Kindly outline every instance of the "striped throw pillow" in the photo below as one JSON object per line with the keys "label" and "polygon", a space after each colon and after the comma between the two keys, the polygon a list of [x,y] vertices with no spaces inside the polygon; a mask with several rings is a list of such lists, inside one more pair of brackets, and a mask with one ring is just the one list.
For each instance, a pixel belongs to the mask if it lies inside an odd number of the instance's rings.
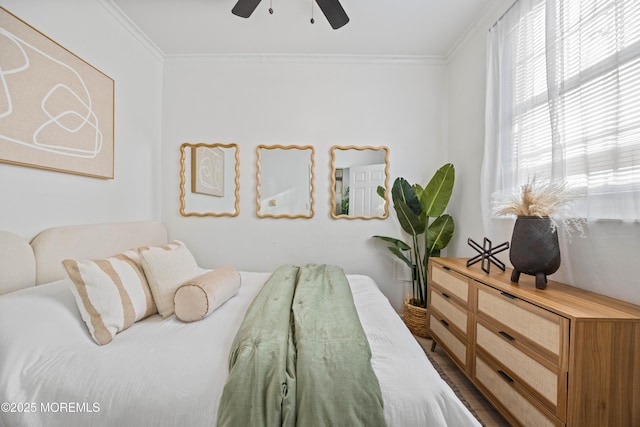
{"label": "striped throw pillow", "polygon": [[80,260],[68,259],[63,261],[63,265],[74,285],[72,289],[80,312],[91,335],[98,344],[103,345],[109,343],[117,333],[126,329],[134,323],[155,313],[156,308],[147,281],[140,263],[140,257],[137,251],[129,250],[109,258],[93,260]]}
{"label": "striped throw pillow", "polygon": [[192,254],[183,242],[176,240],[165,245],[153,247],[142,247],[138,249],[141,257],[141,264],[148,281],[151,292],[159,314],[164,318],[174,314],[174,296],[178,288],[187,281],[201,274],[201,270]]}

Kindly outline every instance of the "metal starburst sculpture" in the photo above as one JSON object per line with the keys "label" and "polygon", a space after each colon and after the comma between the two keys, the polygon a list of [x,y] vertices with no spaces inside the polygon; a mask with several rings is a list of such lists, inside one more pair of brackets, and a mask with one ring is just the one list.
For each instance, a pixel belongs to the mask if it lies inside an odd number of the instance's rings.
{"label": "metal starburst sculpture", "polygon": [[492,241],[485,237],[483,242],[483,246],[481,246],[470,238],[468,238],[468,244],[480,254],[469,259],[466,265],[468,267],[480,261],[482,270],[488,274],[490,273],[490,266],[492,263],[505,272],[505,264],[495,257],[495,255],[509,248],[509,242],[505,242],[495,247],[492,247]]}

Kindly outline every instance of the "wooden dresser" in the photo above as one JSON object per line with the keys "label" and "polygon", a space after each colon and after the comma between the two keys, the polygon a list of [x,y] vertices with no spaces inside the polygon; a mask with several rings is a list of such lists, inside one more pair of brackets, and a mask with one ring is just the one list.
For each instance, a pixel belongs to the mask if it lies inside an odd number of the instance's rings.
{"label": "wooden dresser", "polygon": [[616,426],[640,426],[640,307],[550,280],[545,290],[536,289],[533,276],[521,275],[519,283],[510,282],[511,269],[504,272],[492,265],[490,274],[486,274],[477,263],[467,269],[465,258],[431,258],[429,266],[429,292],[428,321],[431,335],[475,385],[511,424],[529,426]]}

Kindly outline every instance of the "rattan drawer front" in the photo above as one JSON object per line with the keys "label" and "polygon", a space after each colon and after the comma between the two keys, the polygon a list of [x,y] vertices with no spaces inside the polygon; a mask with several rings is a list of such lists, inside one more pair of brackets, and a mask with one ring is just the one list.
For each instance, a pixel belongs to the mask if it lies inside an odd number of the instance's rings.
{"label": "rattan drawer front", "polygon": [[540,409],[518,391],[516,383],[511,380],[499,372],[499,370],[493,369],[479,357],[476,357],[475,372],[475,378],[489,393],[493,395],[510,414],[523,426],[533,426],[538,427],[562,425],[559,421],[553,419],[551,415],[545,414],[544,410]]}
{"label": "rattan drawer front", "polygon": [[562,341],[562,324],[560,316],[542,309],[534,305],[487,286],[478,283],[478,312],[486,315],[494,319],[530,340],[534,343],[546,349],[556,357],[560,356]]}
{"label": "rattan drawer front", "polygon": [[431,273],[431,279],[447,292],[449,292],[459,298],[463,302],[468,305],[469,297],[469,289],[468,278],[464,276],[449,270],[447,270],[437,265],[433,265]]}
{"label": "rattan drawer front", "polygon": [[451,332],[447,328],[444,324],[431,314],[430,319],[430,329],[433,334],[437,336],[444,347],[446,347],[453,355],[457,360],[457,362],[463,367],[467,366],[466,365],[467,345],[461,341]]}
{"label": "rattan drawer front", "polygon": [[438,290],[431,288],[431,299],[430,301],[431,307],[437,310],[448,319],[450,323],[454,325],[462,332],[466,335],[467,333],[467,324],[468,316],[466,311],[458,307],[440,294]]}
{"label": "rattan drawer front", "polygon": [[490,354],[510,371],[521,378],[526,384],[550,402],[552,405],[549,409],[555,412],[558,401],[558,375],[514,346],[506,339],[498,335],[486,328],[481,324],[477,322],[476,337],[476,344],[481,347]]}

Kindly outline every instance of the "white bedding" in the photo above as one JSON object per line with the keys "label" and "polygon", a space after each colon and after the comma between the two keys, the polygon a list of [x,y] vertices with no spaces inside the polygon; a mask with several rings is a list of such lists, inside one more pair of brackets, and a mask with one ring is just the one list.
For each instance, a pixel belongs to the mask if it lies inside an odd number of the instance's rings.
{"label": "white bedding", "polygon": [[[117,335],[111,343],[100,347],[91,338],[80,316],[67,279],[0,296],[0,426],[208,426],[215,425],[218,401],[227,377],[228,353],[237,330],[250,303],[270,274],[242,272],[242,284],[239,293],[203,320],[184,324],[173,316],[163,321],[158,314],[139,322]],[[371,278],[350,274],[349,279],[359,315],[373,353],[372,364],[382,389],[385,417],[389,426],[469,426],[480,425],[431,365],[423,352]]]}

